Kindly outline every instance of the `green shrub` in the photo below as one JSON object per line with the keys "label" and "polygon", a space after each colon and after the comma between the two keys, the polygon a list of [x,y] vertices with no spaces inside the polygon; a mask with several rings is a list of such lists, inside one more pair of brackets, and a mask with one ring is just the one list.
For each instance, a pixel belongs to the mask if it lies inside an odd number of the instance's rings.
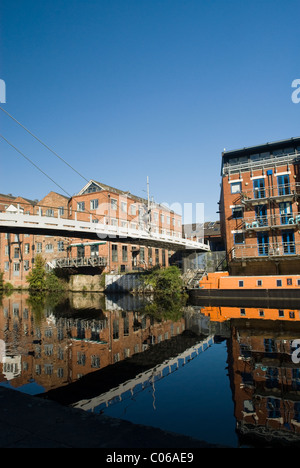
{"label": "green shrub", "polygon": [[154,292],[163,292],[166,294],[173,294],[174,292],[178,292],[182,291],[183,287],[183,283],[181,275],[179,268],[175,266],[172,266],[165,269],[155,269],[149,274],[144,277],[144,284],[152,286]]}

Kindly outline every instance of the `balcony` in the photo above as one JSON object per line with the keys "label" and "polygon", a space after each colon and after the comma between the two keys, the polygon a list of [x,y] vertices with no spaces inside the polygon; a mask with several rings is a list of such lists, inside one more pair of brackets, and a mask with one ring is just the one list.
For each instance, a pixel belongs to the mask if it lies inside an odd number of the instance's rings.
{"label": "balcony", "polygon": [[291,153],[274,156],[270,154],[269,157],[261,159],[255,160],[249,160],[244,162],[228,163],[224,164],[222,171],[223,176],[245,172],[258,170],[263,168],[264,169],[271,168],[288,165],[289,164],[296,164],[300,162],[300,155],[296,151]]}
{"label": "balcony", "polygon": [[71,268],[92,267],[99,267],[103,268],[106,267],[107,263],[107,259],[104,257],[95,256],[91,257],[84,257],[64,258],[55,260],[55,264],[56,268]]}
{"label": "balcony", "polygon": [[265,243],[260,243],[245,245],[237,245],[232,249],[231,254],[231,260],[258,259],[274,259],[282,257],[289,257],[294,258],[300,256],[300,243],[290,242],[284,242],[282,243],[273,244]]}
{"label": "balcony", "polygon": [[244,219],[241,228],[247,232],[250,231],[264,231],[268,229],[299,229],[300,221],[300,215],[287,214],[283,213],[284,214],[278,214],[265,216],[251,217]]}
{"label": "balcony", "polygon": [[265,204],[271,201],[275,202],[292,201],[296,200],[300,195],[300,183],[296,183],[290,184],[291,183],[287,184],[268,187],[259,187],[246,191],[241,192],[240,197],[240,202],[245,205],[254,205]]}

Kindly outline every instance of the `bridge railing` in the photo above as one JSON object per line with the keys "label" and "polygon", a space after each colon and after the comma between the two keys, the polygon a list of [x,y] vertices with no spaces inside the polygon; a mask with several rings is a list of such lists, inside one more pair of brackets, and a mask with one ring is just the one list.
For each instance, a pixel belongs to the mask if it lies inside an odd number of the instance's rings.
{"label": "bridge railing", "polygon": [[47,216],[39,211],[38,214],[27,213],[19,206],[16,210],[3,212],[0,213],[0,233],[1,227],[5,228],[5,232],[42,232],[43,235],[57,235],[70,237],[70,235],[76,237],[85,238],[89,235],[96,235],[100,240],[121,239],[127,239],[143,241],[151,241],[164,243],[168,249],[167,244],[174,247],[209,251],[209,247],[201,242],[187,239],[182,237],[178,232],[173,231],[167,234],[163,233],[153,232],[147,225],[139,226],[135,229],[128,227],[128,223],[124,226],[100,223],[96,223],[92,220],[88,221],[83,221],[76,219],[63,217]]}
{"label": "bridge railing", "polygon": [[106,267],[107,265],[107,258],[103,257],[95,256],[91,257],[82,257],[66,258],[56,259],[54,263],[57,268],[72,268],[91,267],[89,266],[96,267]]}

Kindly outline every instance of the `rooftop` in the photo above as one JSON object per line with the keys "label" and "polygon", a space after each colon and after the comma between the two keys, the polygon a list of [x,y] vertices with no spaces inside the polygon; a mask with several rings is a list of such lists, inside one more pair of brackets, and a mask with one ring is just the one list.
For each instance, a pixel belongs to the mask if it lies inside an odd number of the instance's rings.
{"label": "rooftop", "polygon": [[246,155],[257,154],[257,153],[266,152],[270,151],[274,149],[280,149],[284,150],[287,147],[291,147],[296,148],[298,145],[300,148],[300,137],[291,137],[293,138],[272,142],[268,142],[263,144],[236,149],[227,151],[228,150],[224,150],[221,157],[233,157],[237,156],[238,157]]}

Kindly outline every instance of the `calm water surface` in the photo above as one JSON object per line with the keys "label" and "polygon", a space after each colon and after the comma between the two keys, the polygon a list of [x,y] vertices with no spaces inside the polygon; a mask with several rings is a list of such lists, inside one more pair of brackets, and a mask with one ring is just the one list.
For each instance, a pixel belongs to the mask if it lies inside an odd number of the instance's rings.
{"label": "calm water surface", "polygon": [[28,294],[15,293],[9,297],[2,297],[0,307],[0,385],[37,396],[46,396],[63,404],[191,436],[207,442],[235,447],[251,447],[293,444],[300,447],[300,369],[297,357],[295,340],[300,339],[300,320],[299,309],[272,308],[191,306],[162,310],[131,296],[110,297],[97,294],[74,294],[64,298],[29,298]]}

